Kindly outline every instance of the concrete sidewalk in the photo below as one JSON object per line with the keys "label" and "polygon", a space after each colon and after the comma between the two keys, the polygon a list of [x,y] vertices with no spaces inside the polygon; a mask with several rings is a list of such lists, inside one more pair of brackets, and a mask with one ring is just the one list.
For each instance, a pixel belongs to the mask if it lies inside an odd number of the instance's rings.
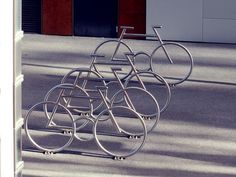
{"label": "concrete sidewalk", "polygon": [[[116,177],[123,176],[140,176],[145,177],[149,176],[162,177],[231,177],[236,176],[236,117],[236,68],[236,45],[224,44],[182,43],[189,49],[193,56],[195,65],[193,72],[188,81],[172,89],[172,99],[167,111],[163,114],[157,128],[150,134],[144,147],[139,153],[123,161],[115,161],[109,158],[104,158],[100,156],[104,153],[98,149],[94,142],[74,142],[71,147],[67,151],[50,156],[44,155],[36,151],[28,141],[23,131],[23,159],[25,162],[25,167],[23,171],[23,176],[30,177],[40,176],[57,177],[81,177],[112,176]],[[59,83],[63,75],[68,72],[70,68],[81,67],[87,67],[91,61],[89,55],[101,41],[106,40],[102,38],[68,37],[37,35],[26,34],[23,40],[22,49],[23,51],[22,68],[25,79],[23,85],[23,116],[32,105],[42,100],[47,91],[53,86]],[[137,51],[143,50],[151,51],[156,42],[152,42],[129,40]]]}

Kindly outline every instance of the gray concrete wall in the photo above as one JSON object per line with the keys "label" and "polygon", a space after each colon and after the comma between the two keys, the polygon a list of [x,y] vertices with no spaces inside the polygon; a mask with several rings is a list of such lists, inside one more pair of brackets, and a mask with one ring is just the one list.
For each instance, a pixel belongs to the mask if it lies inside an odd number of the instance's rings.
{"label": "gray concrete wall", "polygon": [[161,31],[162,39],[171,40],[211,42],[236,43],[236,9],[235,11],[236,4],[236,0],[170,0],[147,0],[147,32],[152,32],[151,26],[156,24],[160,24],[164,26],[164,27]]}
{"label": "gray concrete wall", "polygon": [[210,42],[223,42],[236,43],[236,1],[234,0],[204,0],[203,9],[203,41]]}

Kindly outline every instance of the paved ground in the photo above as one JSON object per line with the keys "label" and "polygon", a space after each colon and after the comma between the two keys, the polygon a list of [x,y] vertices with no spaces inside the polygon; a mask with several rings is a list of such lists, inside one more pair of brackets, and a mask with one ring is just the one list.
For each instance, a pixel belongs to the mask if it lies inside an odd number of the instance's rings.
{"label": "paved ground", "polygon": [[[148,177],[146,176],[165,177],[231,177],[236,176],[236,121],[235,117],[236,113],[236,46],[225,44],[183,43],[191,52],[194,58],[195,66],[192,74],[188,81],[179,86],[172,89],[172,99],[167,111],[161,115],[161,119],[157,128],[149,135],[145,145],[139,153],[123,161],[115,161],[109,158],[103,157],[103,152],[98,149],[94,142],[74,142],[69,149],[51,156],[42,154],[36,151],[28,141],[23,131],[23,159],[25,162],[25,167],[23,171],[23,176],[30,177],[42,176],[49,177],[81,177],[112,176],[116,177],[125,176],[129,177],[133,176]],[[89,65],[90,61],[89,55],[100,42],[104,40],[103,38],[90,38],[68,37],[34,35],[26,34],[23,40],[23,63],[22,68],[25,79],[23,85],[23,117],[30,107],[36,103],[42,100],[47,91],[54,85],[59,83],[62,76],[72,68],[80,66],[84,67]],[[133,41],[129,41],[137,51],[142,50],[149,51],[155,43],[153,42]]]}

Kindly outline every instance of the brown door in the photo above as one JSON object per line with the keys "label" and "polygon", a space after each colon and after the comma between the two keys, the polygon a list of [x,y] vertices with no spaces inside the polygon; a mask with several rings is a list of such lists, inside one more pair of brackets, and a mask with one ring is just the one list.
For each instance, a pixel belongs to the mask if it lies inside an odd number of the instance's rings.
{"label": "brown door", "polygon": [[42,3],[42,33],[45,34],[65,35],[71,35],[73,34],[72,21],[72,0],[43,0]]}
{"label": "brown door", "polygon": [[134,33],[145,33],[146,31],[146,0],[119,0],[118,11],[118,26],[133,26],[134,28],[135,29],[131,31]]}

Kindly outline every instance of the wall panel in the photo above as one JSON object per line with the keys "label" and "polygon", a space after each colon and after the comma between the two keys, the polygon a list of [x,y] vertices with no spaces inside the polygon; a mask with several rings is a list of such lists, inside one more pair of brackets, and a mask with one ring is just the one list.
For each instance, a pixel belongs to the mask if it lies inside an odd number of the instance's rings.
{"label": "wall panel", "polygon": [[[118,26],[133,26],[134,28],[134,30],[130,30],[130,32],[137,33],[146,33],[146,0],[119,0],[118,11]],[[121,32],[120,30],[119,32]]]}
{"label": "wall panel", "polygon": [[42,33],[45,34],[64,35],[71,35],[73,34],[72,17],[72,0],[43,0],[42,3]]}
{"label": "wall panel", "polygon": [[164,27],[160,31],[161,36],[166,40],[170,40],[201,41],[202,39],[202,0],[147,0],[147,32],[152,33],[151,25],[161,25]]}

